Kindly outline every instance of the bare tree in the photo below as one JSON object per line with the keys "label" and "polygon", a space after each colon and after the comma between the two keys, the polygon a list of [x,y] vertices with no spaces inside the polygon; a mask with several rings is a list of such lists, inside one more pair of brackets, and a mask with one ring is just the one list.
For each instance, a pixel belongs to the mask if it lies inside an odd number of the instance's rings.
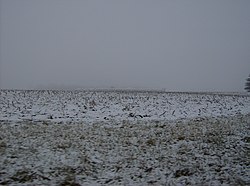
{"label": "bare tree", "polygon": [[246,80],[247,82],[245,84],[245,90],[248,92],[250,92],[250,73],[248,77]]}

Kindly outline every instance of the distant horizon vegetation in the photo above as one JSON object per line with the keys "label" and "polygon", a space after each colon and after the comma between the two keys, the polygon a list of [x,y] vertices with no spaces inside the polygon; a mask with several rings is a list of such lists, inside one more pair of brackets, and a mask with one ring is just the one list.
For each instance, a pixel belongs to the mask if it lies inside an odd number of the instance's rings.
{"label": "distant horizon vegetation", "polygon": [[149,92],[168,93],[177,93],[204,94],[216,94],[235,95],[233,94],[240,95],[248,95],[250,92],[245,87],[245,91],[217,91],[191,90],[187,91],[183,90],[173,90],[165,88],[158,88],[138,87],[118,87],[112,86],[108,87],[82,86],[67,86],[59,85],[61,86],[56,85],[58,86],[47,86],[28,88],[1,88],[0,86],[0,90],[15,91],[94,91],[101,92],[99,91],[108,92]]}

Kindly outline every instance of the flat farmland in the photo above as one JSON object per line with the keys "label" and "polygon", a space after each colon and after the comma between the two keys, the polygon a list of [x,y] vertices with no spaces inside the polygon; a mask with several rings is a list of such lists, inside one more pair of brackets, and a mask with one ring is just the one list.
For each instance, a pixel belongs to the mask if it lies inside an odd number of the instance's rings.
{"label": "flat farmland", "polygon": [[250,96],[246,94],[192,93],[170,93],[162,91],[61,91],[44,90],[36,91],[0,90],[0,185],[249,185],[250,129]]}
{"label": "flat farmland", "polygon": [[127,120],[131,121],[144,120],[146,121],[151,120],[163,121],[167,120],[184,119],[202,117],[233,116],[239,114],[247,114],[250,110],[250,95],[199,93],[171,93],[148,91],[31,91],[7,91],[0,91],[0,120],[17,121],[42,121],[65,122],[83,122],[87,124],[102,121],[118,121]]}

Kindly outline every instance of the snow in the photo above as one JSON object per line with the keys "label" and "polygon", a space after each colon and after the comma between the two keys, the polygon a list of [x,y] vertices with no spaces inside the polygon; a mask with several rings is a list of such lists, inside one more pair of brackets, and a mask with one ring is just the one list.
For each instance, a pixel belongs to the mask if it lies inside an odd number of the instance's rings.
{"label": "snow", "polygon": [[250,185],[249,166],[250,118],[250,96],[239,94],[215,94],[207,93],[197,94],[181,93],[120,91],[20,91],[0,90],[0,185],[110,185]]}
{"label": "snow", "polygon": [[1,91],[0,103],[1,109],[0,116],[0,120],[15,121],[23,121],[25,120],[40,121],[48,120],[56,122],[66,122],[68,121],[92,123],[98,121],[102,121],[113,120],[117,121],[128,120],[132,121],[137,120],[170,120],[201,117],[231,116],[238,114],[247,114],[250,110],[250,97],[246,95],[234,95],[208,94],[169,93],[160,92],[151,92],[147,91],[143,92],[131,92],[83,91]]}

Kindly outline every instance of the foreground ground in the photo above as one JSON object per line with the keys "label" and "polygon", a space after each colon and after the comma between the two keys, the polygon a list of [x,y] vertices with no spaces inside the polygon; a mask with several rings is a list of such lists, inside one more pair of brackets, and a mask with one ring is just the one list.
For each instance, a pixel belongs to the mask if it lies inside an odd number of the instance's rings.
{"label": "foreground ground", "polygon": [[59,124],[44,122],[37,123],[13,122],[1,122],[0,129],[0,185],[124,185],[250,185],[249,167],[250,155],[249,147],[250,139],[250,116],[237,115],[233,117],[224,117],[209,119],[205,118],[171,122],[139,122],[135,123],[125,122],[111,124],[99,123],[88,125],[81,123],[69,123]]}
{"label": "foreground ground", "polygon": [[202,94],[147,92],[55,91],[16,91],[0,90],[0,185],[126,185],[250,185],[250,96],[233,94]]}

